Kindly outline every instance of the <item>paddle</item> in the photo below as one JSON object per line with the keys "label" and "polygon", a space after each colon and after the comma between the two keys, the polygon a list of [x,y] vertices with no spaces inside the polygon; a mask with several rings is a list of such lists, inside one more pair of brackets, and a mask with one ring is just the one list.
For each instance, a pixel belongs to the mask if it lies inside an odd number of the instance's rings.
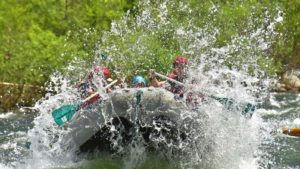
{"label": "paddle", "polygon": [[[224,98],[218,97],[211,95],[213,96],[207,96],[214,99],[218,101],[222,104],[226,106],[227,109],[232,109],[234,105],[237,108],[241,107],[235,104],[238,102],[233,99],[229,98]],[[252,112],[254,112],[256,108],[256,106],[250,103],[244,103],[242,107],[242,114],[244,115],[250,112],[250,118],[252,115],[251,111]],[[175,83],[184,87],[186,87],[186,85],[178,81],[163,75],[154,71],[155,70],[149,70],[153,73],[157,76],[158,76],[167,80],[171,82]]]}
{"label": "paddle", "polygon": [[282,133],[287,135],[300,137],[300,128],[283,128],[282,131]]}
{"label": "paddle", "polygon": [[[98,92],[96,92],[81,102],[73,105],[64,105],[57,109],[52,112],[52,117],[53,117],[55,122],[60,126],[64,125],[66,122],[70,121],[70,120],[76,112],[77,111],[82,108],[83,108],[87,105],[99,99],[100,97]],[[106,89],[110,87],[115,84],[118,80],[115,80],[109,84],[108,85],[103,88]]]}

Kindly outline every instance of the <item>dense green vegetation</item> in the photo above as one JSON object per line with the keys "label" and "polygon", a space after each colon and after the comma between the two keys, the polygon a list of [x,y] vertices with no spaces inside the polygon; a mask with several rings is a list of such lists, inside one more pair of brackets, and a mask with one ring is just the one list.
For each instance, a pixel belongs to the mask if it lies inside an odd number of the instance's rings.
{"label": "dense green vegetation", "polygon": [[[265,25],[262,30],[269,30],[267,23],[273,22],[281,14],[284,20],[276,25],[275,30],[279,33],[270,35],[266,34],[264,38],[268,41],[272,42],[270,50],[258,52],[252,49],[242,48],[238,51],[232,51],[232,57],[226,58],[225,63],[229,66],[237,66],[231,63],[243,63],[251,53],[259,56],[260,67],[266,67],[267,72],[272,74],[281,72],[288,68],[300,66],[300,1],[296,0],[284,1],[271,1],[243,0],[226,1],[214,0],[210,1],[190,0],[181,2],[169,0],[166,5],[168,16],[164,20],[160,13],[162,1],[150,0],[150,6],[145,3],[138,4],[138,0],[47,0],[43,1],[35,0],[19,0],[15,1],[0,1],[0,81],[43,85],[54,71],[63,71],[66,66],[75,60],[83,60],[89,65],[98,54],[98,49],[114,59],[105,63],[110,65],[111,69],[119,69],[126,75],[132,75],[134,69],[139,68],[144,73],[150,68],[154,68],[164,73],[170,70],[170,64],[175,55],[183,54],[182,48],[188,49],[192,39],[178,36],[175,32],[181,27],[191,30],[204,27],[208,34],[214,32],[217,27],[218,32],[212,44],[195,49],[197,55],[212,47],[220,48],[232,43],[233,39],[239,37],[239,43],[250,43],[245,40],[250,38],[251,32]],[[153,21],[160,28],[152,28],[142,24],[138,25],[136,17],[141,15],[145,9],[150,9]],[[118,29],[119,33],[109,32],[113,20],[117,21],[114,29]],[[255,68],[249,67],[249,72]],[[287,64],[291,67],[283,67]],[[122,20],[119,19],[126,14]]]}
{"label": "dense green vegetation", "polygon": [[81,58],[86,60],[90,60],[94,57],[95,43],[100,39],[102,30],[109,30],[111,21],[119,18],[128,10],[132,8],[135,3],[134,0],[64,0],[48,0],[44,1],[36,0],[18,0],[14,1],[0,1],[0,54],[0,81],[14,82],[19,83],[43,84],[52,72],[62,70],[71,61],[75,58]]}

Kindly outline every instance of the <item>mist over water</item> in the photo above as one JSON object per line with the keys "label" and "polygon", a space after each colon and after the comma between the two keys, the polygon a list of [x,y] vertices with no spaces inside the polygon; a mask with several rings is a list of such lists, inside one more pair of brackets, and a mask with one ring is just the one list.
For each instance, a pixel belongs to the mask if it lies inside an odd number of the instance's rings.
{"label": "mist over water", "polygon": [[[61,139],[71,131],[67,128],[61,128],[56,125],[50,112],[64,104],[75,104],[81,98],[74,84],[82,75],[71,74],[66,76],[59,74],[53,75],[50,88],[59,94],[48,94],[34,106],[39,112],[31,122],[28,129],[23,131],[17,126],[18,132],[11,129],[2,129],[1,138],[9,135],[5,130],[11,130],[12,135],[22,135],[12,139],[12,143],[5,140],[1,149],[8,150],[7,145],[16,151],[10,157],[19,157],[18,154],[22,154],[20,158],[6,159],[1,155],[0,168],[26,168],[30,169],[49,168],[102,168],[181,168],[230,169],[239,168],[243,169],[264,168],[290,168],[297,166],[298,162],[288,164],[282,157],[272,150],[273,146],[279,149],[287,147],[293,152],[294,147],[286,145],[287,138],[278,137],[275,129],[294,123],[290,120],[279,121],[286,118],[293,119],[293,117],[283,111],[295,113],[294,106],[290,110],[285,107],[279,111],[284,101],[275,99],[276,95],[269,96],[269,85],[271,80],[264,71],[268,64],[260,66],[271,47],[272,38],[277,34],[273,27],[282,21],[281,12],[275,17],[271,17],[268,12],[259,20],[250,14],[243,34],[234,36],[223,45],[217,44],[217,37],[221,30],[214,21],[220,7],[213,5],[209,8],[208,14],[211,20],[203,25],[198,22],[192,7],[187,4],[173,0],[165,1],[161,3],[144,0],[139,2],[138,10],[133,18],[129,13],[120,20],[112,23],[111,31],[105,33],[98,45],[100,51],[96,51],[95,63],[114,64],[115,73],[124,75],[133,74],[134,70],[130,69],[125,64],[128,60],[132,63],[131,67],[142,68],[140,72],[144,74],[151,68],[156,68],[154,64],[148,63],[170,62],[170,68],[174,55],[190,56],[190,61],[186,83],[188,92],[201,92],[207,97],[194,109],[187,108],[180,113],[180,119],[177,125],[188,131],[187,141],[169,141],[162,137],[151,137],[154,147],[158,146],[158,150],[148,151],[143,138],[138,134],[125,146],[117,142],[121,135],[113,128],[109,129],[114,133],[113,142],[116,153],[108,154],[101,152],[92,157],[84,155],[78,155],[71,142]],[[264,107],[256,109],[252,117],[243,114],[241,105],[245,103],[264,105],[267,99],[271,105],[268,109]],[[210,96],[215,96],[234,99],[234,107],[228,108]],[[101,112],[106,122],[111,122],[110,116],[104,111]],[[97,55],[101,52],[105,53],[107,57],[104,61]],[[156,58],[155,55],[164,53],[164,58]],[[21,138],[25,140],[19,146],[17,139]],[[102,84],[98,84],[98,90],[102,92]],[[100,106],[89,111],[99,111]],[[78,67],[68,66],[72,71]],[[166,68],[163,73],[167,74],[170,69]],[[287,107],[292,103],[286,100]],[[164,45],[161,49],[157,42]],[[84,111],[80,111],[81,115],[84,115]],[[164,51],[163,47],[170,50]],[[5,119],[10,119],[1,114]],[[196,84],[191,85],[195,80]],[[282,119],[280,114],[284,114]],[[175,13],[179,14],[173,17]]]}

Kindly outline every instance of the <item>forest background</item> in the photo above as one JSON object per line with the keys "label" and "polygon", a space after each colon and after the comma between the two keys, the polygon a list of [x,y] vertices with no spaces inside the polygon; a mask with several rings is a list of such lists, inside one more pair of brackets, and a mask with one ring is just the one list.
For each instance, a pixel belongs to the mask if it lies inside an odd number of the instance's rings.
{"label": "forest background", "polygon": [[[98,46],[101,42],[101,37],[104,32],[110,30],[112,21],[118,21],[126,14],[134,17],[138,9],[138,0],[26,0],[12,0],[10,1],[0,1],[0,82],[5,82],[21,84],[27,84],[43,86],[54,72],[63,72],[65,67],[75,59],[84,60],[91,63],[95,57]],[[236,0],[228,1],[214,0],[208,1],[192,0],[188,0],[184,2],[189,4],[191,9],[197,11],[194,14],[200,25],[211,19],[206,15],[209,8],[213,5],[218,5],[219,9],[214,22],[218,24],[220,29],[220,33],[217,37],[216,45],[220,47],[236,35],[243,34],[245,18],[251,15],[255,15],[260,16],[265,14],[267,10],[271,11],[271,15],[278,15],[276,11],[281,10],[284,20],[275,27],[280,36],[273,40],[271,49],[266,57],[272,60],[269,69],[269,74],[281,74],[287,70],[300,67],[300,0],[294,0],[263,1],[255,0]],[[175,51],[174,46],[167,44],[159,44],[160,49],[156,55],[163,58],[165,53],[160,51]],[[174,13],[174,17],[180,18],[174,21],[181,22],[180,17],[176,11],[169,11]],[[165,68],[164,63],[155,68],[158,70]],[[154,40],[148,43],[156,44],[158,42]]]}

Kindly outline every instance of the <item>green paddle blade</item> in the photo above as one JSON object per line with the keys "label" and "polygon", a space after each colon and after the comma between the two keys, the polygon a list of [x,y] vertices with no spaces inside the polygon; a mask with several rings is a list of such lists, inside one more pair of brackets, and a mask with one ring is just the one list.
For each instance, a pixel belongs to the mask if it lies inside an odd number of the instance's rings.
{"label": "green paddle blade", "polygon": [[71,119],[72,117],[78,109],[80,105],[81,104],[77,104],[75,105],[65,105],[57,109],[52,112],[52,115],[56,123],[60,126],[61,126]]}
{"label": "green paddle blade", "polygon": [[239,104],[234,100],[230,98],[226,98],[213,96],[209,96],[212,98],[218,101],[222,104],[228,109],[237,108],[242,110],[242,113],[243,115],[251,117],[252,116],[254,111],[256,110],[257,106],[250,103],[240,103],[240,105],[236,105]]}

